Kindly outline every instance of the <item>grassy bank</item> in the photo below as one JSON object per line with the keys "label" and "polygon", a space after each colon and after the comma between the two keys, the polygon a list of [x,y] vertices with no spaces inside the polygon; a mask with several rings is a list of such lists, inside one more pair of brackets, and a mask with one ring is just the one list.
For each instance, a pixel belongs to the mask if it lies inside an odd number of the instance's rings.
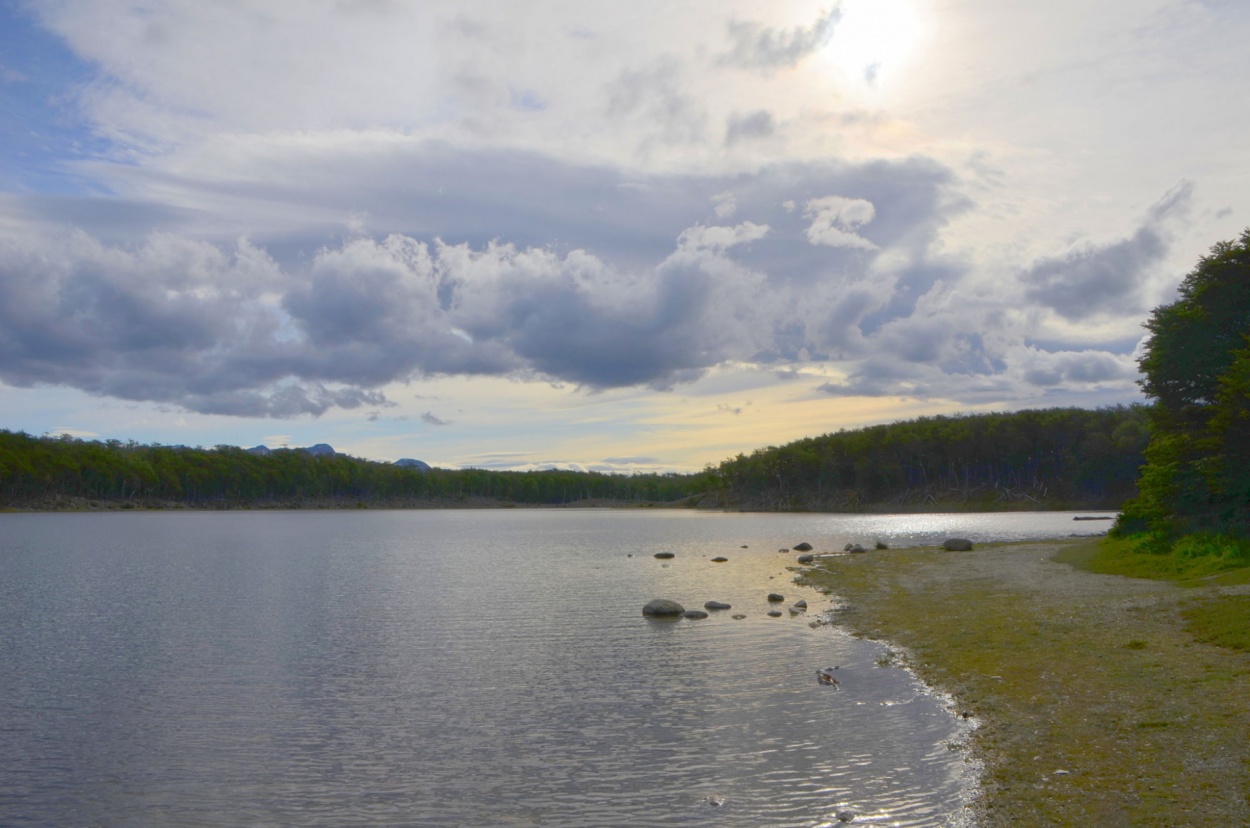
{"label": "grassy bank", "polygon": [[808,580],[847,602],[838,620],[865,636],[894,642],[906,651],[909,663],[927,680],[949,691],[981,724],[969,748],[986,766],[980,812],[982,826],[1055,825],[1139,826],[1250,825],[1250,653],[1238,648],[1241,612],[1250,611],[1246,570],[1228,570],[1187,580],[1195,585],[1093,573],[1136,563],[1124,548],[1109,550],[1094,539],[1068,542],[990,545],[963,554],[929,550],[893,550],[823,559]]}

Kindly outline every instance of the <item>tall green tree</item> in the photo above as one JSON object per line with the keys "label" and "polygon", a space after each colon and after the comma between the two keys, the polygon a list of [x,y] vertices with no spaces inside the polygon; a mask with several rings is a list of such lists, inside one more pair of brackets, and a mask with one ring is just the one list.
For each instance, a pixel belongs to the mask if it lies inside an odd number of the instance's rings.
{"label": "tall green tree", "polygon": [[1143,391],[1154,400],[1151,416],[1153,433],[1139,483],[1139,496],[1127,504],[1120,525],[1122,531],[1146,529],[1164,539],[1197,532],[1248,534],[1250,528],[1250,349],[1250,232],[1248,228],[1236,242],[1221,242],[1183,279],[1176,302],[1156,308],[1146,324],[1150,334],[1141,362]]}

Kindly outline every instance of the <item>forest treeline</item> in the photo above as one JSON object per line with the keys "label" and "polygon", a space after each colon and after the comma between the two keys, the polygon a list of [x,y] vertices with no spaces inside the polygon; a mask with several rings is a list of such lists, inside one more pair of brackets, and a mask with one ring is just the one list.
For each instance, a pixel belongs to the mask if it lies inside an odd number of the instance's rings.
{"label": "forest treeline", "polygon": [[186,505],[195,508],[337,506],[656,504],[763,510],[879,511],[948,508],[1115,508],[1134,493],[1134,482],[1148,438],[1146,411],[1139,406],[1094,410],[1058,409],[920,419],[824,435],[741,455],[696,474],[611,474],[557,470],[520,472],[437,468],[425,471],[343,455],[319,456],[294,448],[259,456],[229,445],[206,449],[30,435],[0,430],[0,506],[15,508],[122,507]]}
{"label": "forest treeline", "polygon": [[690,475],[668,474],[615,475],[559,470],[525,472],[433,469],[425,471],[338,454],[317,456],[300,449],[278,449],[267,455],[252,454],[238,447],[220,446],[210,449],[81,440],[66,436],[42,437],[0,430],[0,504],[8,507],[57,508],[88,502],[152,506],[182,504],[198,508],[248,506],[299,507],[313,505],[366,506],[455,505],[467,503],[557,505],[573,502],[670,503],[696,492]]}
{"label": "forest treeline", "polygon": [[735,457],[708,471],[708,494],[703,503],[767,510],[902,511],[942,508],[982,509],[1029,508],[1116,508],[1135,493],[1135,483],[1149,437],[1149,414],[1142,405],[1091,410],[1067,408],[959,416],[936,416],[813,437]]}

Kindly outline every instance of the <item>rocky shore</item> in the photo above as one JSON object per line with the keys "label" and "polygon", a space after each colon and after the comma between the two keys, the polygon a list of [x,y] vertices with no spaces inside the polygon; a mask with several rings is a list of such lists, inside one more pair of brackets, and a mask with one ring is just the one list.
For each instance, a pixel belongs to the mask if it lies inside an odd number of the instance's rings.
{"label": "rocky shore", "polygon": [[976,717],[980,725],[966,750],[986,767],[978,810],[980,826],[1059,825],[1140,826],[1250,825],[1250,654],[1198,642],[1186,631],[1181,607],[1215,590],[1246,590],[1246,586],[1185,589],[1170,583],[1091,574],[1078,567],[1095,540],[978,545],[973,550],[903,549],[817,558],[805,579],[842,601],[834,620],[863,636],[890,642],[902,660],[931,684],[951,693],[961,714]]}

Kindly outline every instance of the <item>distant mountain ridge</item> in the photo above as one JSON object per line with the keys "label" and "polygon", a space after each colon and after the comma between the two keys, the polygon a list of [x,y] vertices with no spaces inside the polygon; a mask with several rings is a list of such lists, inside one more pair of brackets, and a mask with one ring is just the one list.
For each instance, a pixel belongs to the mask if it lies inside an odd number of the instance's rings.
{"label": "distant mountain ridge", "polygon": [[[314,456],[323,457],[330,457],[347,456],[338,452],[330,445],[326,443],[319,443],[309,447],[293,447],[278,450],[301,451]],[[403,458],[395,461],[392,465],[423,471],[430,471],[432,467],[423,461],[411,458]],[[262,444],[244,450],[249,454],[257,456],[272,456],[275,450]]]}

